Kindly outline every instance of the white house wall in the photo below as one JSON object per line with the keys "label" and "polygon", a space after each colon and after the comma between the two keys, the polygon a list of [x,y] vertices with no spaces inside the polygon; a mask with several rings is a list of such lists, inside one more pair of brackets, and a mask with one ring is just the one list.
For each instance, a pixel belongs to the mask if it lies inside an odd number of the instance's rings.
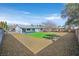
{"label": "white house wall", "polygon": [[20,33],[22,33],[22,29],[21,28],[17,26],[15,29],[15,32]]}
{"label": "white house wall", "polygon": [[38,29],[35,29],[35,32],[40,32],[42,30]]}

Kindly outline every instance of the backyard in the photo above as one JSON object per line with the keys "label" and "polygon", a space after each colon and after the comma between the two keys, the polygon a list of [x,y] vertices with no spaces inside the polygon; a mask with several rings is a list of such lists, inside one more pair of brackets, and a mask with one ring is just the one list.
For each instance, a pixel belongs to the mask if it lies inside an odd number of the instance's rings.
{"label": "backyard", "polygon": [[[72,37],[73,38],[74,36],[73,37],[70,32],[70,34],[66,32],[53,32],[53,34],[55,34],[60,35],[65,37],[62,38],[60,39],[55,42],[54,41],[42,38],[40,39],[41,38],[36,38],[36,36],[33,37],[32,34],[38,34],[42,32],[35,33],[25,34],[20,34],[12,32],[11,32],[6,34],[7,36],[4,38],[7,40],[4,42],[5,44],[4,46],[4,49],[2,53],[2,55],[33,55],[31,54],[36,55],[44,55],[42,54],[47,55],[45,54],[49,55],[53,55],[54,53],[54,55],[58,54],[62,55],[64,50],[64,48],[68,50],[69,48],[69,46],[73,44],[69,43],[72,42],[73,39],[72,39],[67,39],[69,38],[71,38],[71,35]],[[49,33],[48,31],[46,34],[52,34],[52,32]],[[60,50],[60,46],[61,48],[63,50]],[[45,33],[44,31],[43,35]],[[68,48],[68,49],[66,48],[67,46]],[[63,52],[62,53],[62,54],[59,53]],[[58,51],[60,52],[55,52]],[[66,52],[69,53],[71,52]],[[65,36],[67,36],[67,38],[66,37]],[[8,43],[6,43],[5,42],[8,41],[6,42]],[[66,44],[67,43],[69,44]]]}
{"label": "backyard", "polygon": [[[53,43],[55,41],[53,41],[49,39],[43,38],[43,36],[49,35],[53,35],[50,37],[54,36],[52,37],[57,36],[63,36],[67,34],[67,31],[66,33],[64,32],[37,32],[25,34],[20,34],[13,32],[14,33],[10,32],[9,32],[12,36],[16,38],[16,40],[17,40],[30,50],[32,53],[36,54],[46,47]],[[58,40],[58,39],[57,38],[57,40]]]}

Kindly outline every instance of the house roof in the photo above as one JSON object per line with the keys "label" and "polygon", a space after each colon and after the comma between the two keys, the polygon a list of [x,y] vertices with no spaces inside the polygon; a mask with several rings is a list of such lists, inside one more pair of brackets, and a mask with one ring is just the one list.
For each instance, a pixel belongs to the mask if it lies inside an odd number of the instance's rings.
{"label": "house roof", "polygon": [[21,28],[45,28],[45,26],[39,25],[17,25]]}

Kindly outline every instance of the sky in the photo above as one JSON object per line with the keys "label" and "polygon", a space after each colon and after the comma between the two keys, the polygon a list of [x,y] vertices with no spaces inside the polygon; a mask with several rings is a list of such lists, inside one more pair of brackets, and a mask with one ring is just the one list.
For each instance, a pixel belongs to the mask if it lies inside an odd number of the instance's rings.
{"label": "sky", "polygon": [[63,24],[67,21],[66,20],[61,18],[61,11],[64,7],[64,4],[60,3],[3,3],[1,4],[0,2],[0,21],[7,21],[7,23],[16,24],[23,24],[27,25],[34,24],[40,24],[47,21],[51,21],[57,24],[58,25],[65,25]]}

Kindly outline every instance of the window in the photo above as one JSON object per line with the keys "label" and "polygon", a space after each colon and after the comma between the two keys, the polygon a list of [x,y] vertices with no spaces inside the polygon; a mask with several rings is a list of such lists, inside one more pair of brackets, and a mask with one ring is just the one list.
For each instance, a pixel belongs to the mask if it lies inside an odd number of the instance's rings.
{"label": "window", "polygon": [[32,28],[32,31],[35,32],[35,28]]}
{"label": "window", "polygon": [[35,31],[34,27],[32,30]]}
{"label": "window", "polygon": [[43,30],[43,28],[39,29],[42,30]]}
{"label": "window", "polygon": [[30,28],[28,28],[27,31],[30,31]]}

